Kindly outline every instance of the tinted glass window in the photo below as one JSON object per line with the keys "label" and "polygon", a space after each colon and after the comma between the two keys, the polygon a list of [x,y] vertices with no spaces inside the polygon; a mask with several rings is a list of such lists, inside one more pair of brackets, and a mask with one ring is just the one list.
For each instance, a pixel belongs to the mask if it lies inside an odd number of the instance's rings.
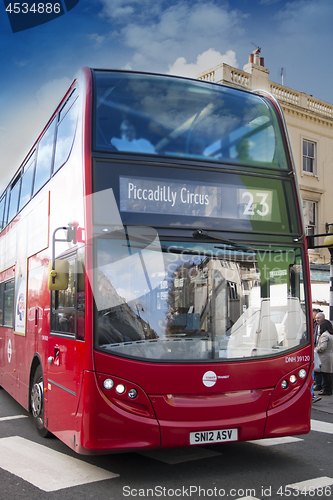
{"label": "tinted glass window", "polygon": [[3,308],[4,312],[3,317],[3,322],[4,326],[11,327],[13,327],[14,301],[14,281],[10,281],[10,282],[5,283],[3,289]]}
{"label": "tinted glass window", "polygon": [[144,227],[126,227],[97,239],[96,244],[97,259],[94,295],[97,312],[96,331],[96,345],[107,353],[142,358],[168,360],[215,360],[252,358],[256,356],[274,356],[308,341],[304,308],[305,301],[301,253],[299,249],[278,247],[256,247],[232,243],[227,245],[217,239],[211,243],[203,242],[161,241],[156,230]]}
{"label": "tinted glass window", "polygon": [[249,232],[272,233],[290,233],[299,234],[300,230],[293,188],[291,180],[269,179],[260,176],[240,175],[233,173],[195,170],[195,174],[189,169],[146,166],[139,169],[134,163],[126,165],[114,162],[99,161],[94,164],[94,188],[96,192],[94,202],[97,209],[96,214],[100,223],[110,227],[118,223],[116,215],[118,211],[123,224],[138,224],[153,226],[211,229],[238,230]]}
{"label": "tinted glass window", "polygon": [[60,112],[59,116],[54,164],[54,172],[56,172],[67,160],[71,150],[74,138],[76,127],[78,108],[77,92],[74,91]]}
{"label": "tinted glass window", "polygon": [[201,159],[206,161],[252,165],[286,169],[287,161],[284,150],[285,146],[281,134],[276,114],[268,100],[257,95],[218,85],[178,78],[124,73],[96,72],[95,112],[96,116],[95,142],[98,149],[126,153],[136,153]]}
{"label": "tinted glass window", "polygon": [[0,201],[0,232],[5,226],[5,214],[6,198],[6,194],[5,194]]}
{"label": "tinted glass window", "polygon": [[67,259],[69,262],[69,280],[68,289],[52,292],[52,306],[51,327],[52,331],[60,332],[64,334],[75,334],[75,258],[73,256]]}
{"label": "tinted glass window", "polygon": [[35,173],[34,188],[33,192],[34,194],[46,183],[50,176],[53,152],[54,138],[54,132],[55,120],[53,120],[51,124],[44,134],[39,142],[37,154],[36,171]]}
{"label": "tinted glass window", "polygon": [[79,340],[85,340],[85,281],[84,258],[84,249],[79,249],[77,253],[77,274],[76,278],[77,288],[77,297],[76,304],[77,308],[76,331],[76,338]]}
{"label": "tinted glass window", "polygon": [[9,202],[8,215],[8,222],[9,222],[14,218],[17,213],[18,209],[18,201],[20,192],[21,182],[21,177],[19,174],[19,176],[13,183],[11,187],[10,194]]}
{"label": "tinted glass window", "polygon": [[76,255],[72,255],[66,258],[69,263],[69,277],[68,288],[65,290],[51,292],[51,328],[52,332],[75,337],[79,340],[84,340],[85,336],[85,283],[84,260],[84,251],[80,248]]}
{"label": "tinted glass window", "polygon": [[32,191],[33,176],[34,172],[35,160],[35,155],[33,155],[28,161],[24,167],[22,178],[21,192],[20,196],[19,207],[19,212],[23,208],[30,199]]}

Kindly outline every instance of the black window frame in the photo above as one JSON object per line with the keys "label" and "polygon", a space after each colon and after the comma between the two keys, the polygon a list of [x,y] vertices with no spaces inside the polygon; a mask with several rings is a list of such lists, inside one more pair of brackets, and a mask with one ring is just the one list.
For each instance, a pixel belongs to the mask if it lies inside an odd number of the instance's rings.
{"label": "black window frame", "polygon": [[[245,163],[234,162],[229,159],[208,160],[204,157],[193,155],[193,157],[184,155],[173,154],[167,155],[160,153],[155,154],[125,150],[118,150],[109,143],[109,137],[102,133],[98,122],[97,103],[98,98],[97,94],[98,84],[98,79],[108,75],[113,76],[118,75],[125,78],[145,78],[159,79],[167,78],[171,83],[171,80],[188,82],[188,84],[202,86],[210,85],[212,90],[216,87],[216,89],[223,87],[228,92],[238,92],[254,96],[256,93],[261,100],[263,104],[270,109],[271,116],[271,120],[275,122],[276,128],[279,132],[284,154],[284,161],[282,161],[280,166],[269,166],[266,161],[254,161],[249,164],[251,169],[256,169],[259,171],[267,171],[273,175],[273,172],[284,173],[294,170],[294,167],[286,134],[287,130],[283,122],[283,118],[277,109],[281,109],[277,101],[274,105],[273,101],[264,93],[259,93],[251,92],[247,90],[234,88],[211,82],[196,81],[185,77],[155,74],[153,73],[140,73],[132,71],[120,70],[96,70],[92,70],[94,92],[93,97],[92,143],[93,151],[97,153],[106,153],[115,157],[123,158],[136,156],[138,159],[143,156],[149,157],[150,161],[155,161],[154,158],[158,158],[158,161],[172,161],[176,163],[184,163],[189,162],[192,166],[194,161],[203,166],[205,165],[209,168],[224,168],[247,169],[248,165]],[[124,116],[130,119],[129,115],[132,108],[124,106],[119,102],[117,107]],[[104,139],[105,145],[100,144],[97,138],[99,132]],[[277,148],[275,154],[280,155],[279,148]],[[137,114],[134,109],[133,115]],[[112,120],[113,123],[118,120]],[[284,162],[285,166],[281,166]]]}
{"label": "black window frame", "polygon": [[61,125],[75,105],[78,105],[79,101],[79,94],[77,88],[75,87],[70,94],[63,105],[59,110],[57,114],[54,147],[53,155],[52,172],[52,176],[57,173],[68,160],[71,154],[76,134],[78,118],[78,109],[77,112],[76,121],[71,141],[71,145],[65,160],[62,160],[57,168],[55,168],[56,164],[57,154],[57,147],[58,143],[59,129]]}
{"label": "black window frame", "polygon": [[[0,326],[8,328],[14,328],[14,297],[15,285],[14,278],[10,279],[0,283],[0,306],[2,311],[2,315],[0,317]],[[5,302],[6,298],[6,294],[7,291],[11,291],[11,293],[7,295],[12,297],[12,304],[10,312],[11,321],[7,322],[6,320],[6,306]]]}
{"label": "black window frame", "polygon": [[[14,219],[18,212],[19,200],[20,200],[21,184],[22,177],[21,175],[22,171],[20,171],[12,183],[9,189],[9,194],[6,219],[7,223],[9,223]],[[12,207],[12,201],[13,199],[15,204],[15,198],[12,198],[12,197],[14,190],[18,189],[17,197],[16,202],[16,206]],[[13,211],[10,210],[13,208]]]}
{"label": "black window frame", "polygon": [[[0,203],[0,233],[6,226],[6,219],[7,201],[7,190],[6,190],[1,198]],[[1,209],[1,207],[2,203],[3,205]],[[2,214],[1,212],[2,210]]]}
{"label": "black window frame", "polygon": [[[74,250],[67,254],[58,257],[59,260],[67,260],[74,263],[74,273],[73,286],[74,304],[72,308],[74,311],[74,332],[68,332],[54,328],[54,321],[55,313],[58,308],[53,306],[59,301],[59,291],[51,291],[50,296],[50,335],[54,336],[63,337],[84,341],[85,339],[85,330],[83,325],[83,332],[78,332],[78,313],[83,309],[85,318],[85,283],[83,284],[83,297],[78,295],[82,293],[80,286],[79,274],[84,275],[84,270],[80,271],[80,266],[84,266],[84,247]],[[80,251],[82,251],[82,255],[80,257]],[[68,289],[70,286],[70,281],[68,284]],[[65,312],[60,313],[65,315]]]}
{"label": "black window frame", "polygon": [[[34,179],[35,175],[36,157],[36,148],[29,157],[22,168],[21,173],[21,187],[19,200],[18,205],[18,211],[19,213],[30,200],[32,196],[33,191]],[[30,193],[29,198],[23,205],[22,202],[22,198],[24,182],[26,174],[28,173],[31,168],[31,178]]]}
{"label": "black window frame", "polygon": [[[56,127],[57,119],[57,114],[52,119],[41,137],[38,142],[36,158],[34,170],[34,175],[32,195],[33,196],[40,191],[40,190],[48,181],[50,179],[53,168],[54,155],[55,147]],[[41,145],[43,140],[46,136],[49,131],[51,132],[52,140],[52,152],[50,158],[50,162],[48,174],[43,177],[41,177],[42,181],[36,187],[36,183],[37,177],[39,173],[38,168],[39,163],[38,163],[40,152]],[[53,126],[53,131],[51,130]]]}

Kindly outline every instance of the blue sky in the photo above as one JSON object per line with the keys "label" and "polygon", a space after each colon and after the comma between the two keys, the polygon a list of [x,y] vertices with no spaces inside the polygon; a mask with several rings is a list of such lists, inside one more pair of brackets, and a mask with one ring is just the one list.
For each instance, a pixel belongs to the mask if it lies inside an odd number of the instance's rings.
{"label": "blue sky", "polygon": [[0,192],[7,185],[69,85],[77,70],[82,66],[131,69],[193,76],[222,62],[242,69],[256,45],[261,47],[266,66],[270,71],[270,80],[281,83],[281,68],[284,67],[284,85],[333,103],[333,66],[332,62],[333,22],[333,0],[232,0],[104,0],[81,0],[70,12],[48,23],[13,34],[2,2],[0,2],[0,46],[1,62],[0,85]]}

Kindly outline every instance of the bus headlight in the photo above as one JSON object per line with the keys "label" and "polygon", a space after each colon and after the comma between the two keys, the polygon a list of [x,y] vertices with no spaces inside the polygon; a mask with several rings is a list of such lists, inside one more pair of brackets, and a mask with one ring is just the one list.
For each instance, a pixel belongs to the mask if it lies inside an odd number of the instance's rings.
{"label": "bus headlight", "polygon": [[107,390],[109,390],[113,388],[114,384],[113,380],[109,378],[108,378],[103,381],[103,387]]}
{"label": "bus headlight", "polygon": [[291,399],[297,396],[300,391],[304,391],[302,393],[307,400],[307,403],[309,403],[310,388],[313,381],[309,376],[309,372],[307,366],[303,364],[303,368],[299,367],[295,367],[293,370],[286,373],[281,378],[274,389],[269,405],[269,409],[272,409],[284,404]]}
{"label": "bus headlight", "polygon": [[135,389],[133,388],[129,390],[128,393],[128,397],[131,399],[135,399],[137,397],[138,393],[139,392]]}
{"label": "bus headlight", "polygon": [[123,394],[125,392],[126,388],[124,384],[118,384],[115,389],[118,394]]}

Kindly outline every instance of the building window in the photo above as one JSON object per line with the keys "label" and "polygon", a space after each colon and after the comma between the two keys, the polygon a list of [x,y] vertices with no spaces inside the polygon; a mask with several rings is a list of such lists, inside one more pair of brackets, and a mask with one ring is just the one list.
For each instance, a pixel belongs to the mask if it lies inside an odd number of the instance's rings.
{"label": "building window", "polygon": [[303,140],[303,171],[309,173],[315,174],[316,172],[316,167],[315,163],[316,157],[315,158],[316,149],[316,145],[314,142],[306,141],[308,140]]}
{"label": "building window", "polygon": [[303,213],[305,224],[306,233],[307,235],[311,235],[316,234],[316,230],[317,208],[317,203],[312,201],[303,200],[302,205],[303,203]]}
{"label": "building window", "polygon": [[227,282],[227,284],[229,292],[229,298],[233,300],[238,300],[237,285],[236,283],[231,282]]}

